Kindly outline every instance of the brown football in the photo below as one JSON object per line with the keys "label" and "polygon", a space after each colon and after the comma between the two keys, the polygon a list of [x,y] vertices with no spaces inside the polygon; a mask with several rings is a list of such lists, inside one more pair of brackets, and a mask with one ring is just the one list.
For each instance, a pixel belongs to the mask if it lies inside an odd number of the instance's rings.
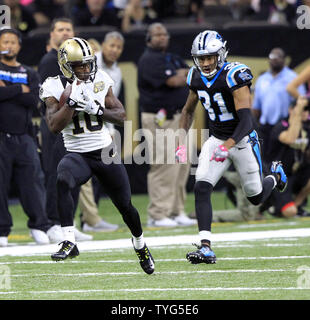
{"label": "brown football", "polygon": [[70,96],[72,90],[72,86],[71,84],[66,87],[61,95],[58,106],[59,106],[59,109],[63,107],[63,106],[67,101]]}

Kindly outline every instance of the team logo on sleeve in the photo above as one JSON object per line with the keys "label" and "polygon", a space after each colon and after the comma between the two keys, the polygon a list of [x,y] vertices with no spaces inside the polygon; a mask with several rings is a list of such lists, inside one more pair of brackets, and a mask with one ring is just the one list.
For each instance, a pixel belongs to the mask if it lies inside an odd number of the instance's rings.
{"label": "team logo on sleeve", "polygon": [[94,93],[97,93],[104,90],[105,86],[104,82],[103,81],[99,81],[99,82],[94,83],[94,90],[93,88]]}
{"label": "team logo on sleeve", "polygon": [[248,73],[244,71],[244,72],[239,73],[239,77],[244,81],[248,81],[252,79],[254,77]]}

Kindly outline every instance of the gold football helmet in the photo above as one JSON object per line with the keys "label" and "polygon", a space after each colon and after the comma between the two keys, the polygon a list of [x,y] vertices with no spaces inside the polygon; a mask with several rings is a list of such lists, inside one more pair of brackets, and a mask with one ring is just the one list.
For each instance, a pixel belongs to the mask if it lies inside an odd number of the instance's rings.
{"label": "gold football helmet", "polygon": [[[62,43],[58,50],[58,63],[62,72],[65,77],[69,79],[74,80],[78,78],[74,71],[74,66],[79,65],[89,64],[90,69],[89,76],[89,81],[93,79],[97,70],[96,56],[94,54],[93,50],[88,42],[81,38],[75,37],[66,40]],[[84,81],[86,80],[78,79],[80,80]]]}

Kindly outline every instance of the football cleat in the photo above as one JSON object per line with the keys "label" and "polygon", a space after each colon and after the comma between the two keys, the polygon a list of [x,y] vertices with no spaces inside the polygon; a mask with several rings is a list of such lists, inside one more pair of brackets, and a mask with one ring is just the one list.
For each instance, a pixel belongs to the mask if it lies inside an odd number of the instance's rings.
{"label": "football cleat", "polygon": [[69,257],[72,258],[74,258],[79,255],[79,251],[76,244],[73,243],[67,240],[63,241],[64,242],[59,243],[59,245],[62,244],[62,245],[61,249],[57,252],[51,255],[52,260],[56,261],[63,260],[64,260]]}
{"label": "football cleat", "polygon": [[284,192],[287,186],[288,182],[288,180],[283,168],[281,161],[273,161],[271,167],[271,173],[275,178],[277,182],[276,189],[280,192]]}
{"label": "football cleat", "polygon": [[187,253],[186,258],[190,263],[195,264],[203,263],[212,264],[216,263],[216,258],[215,254],[209,246],[205,245],[197,246],[199,245],[194,244],[197,248],[198,250],[196,251]]}
{"label": "football cleat", "polygon": [[148,274],[152,274],[154,271],[154,265],[155,263],[153,258],[148,248],[145,243],[145,245],[142,249],[138,249],[134,248],[137,255],[138,256],[141,268]]}

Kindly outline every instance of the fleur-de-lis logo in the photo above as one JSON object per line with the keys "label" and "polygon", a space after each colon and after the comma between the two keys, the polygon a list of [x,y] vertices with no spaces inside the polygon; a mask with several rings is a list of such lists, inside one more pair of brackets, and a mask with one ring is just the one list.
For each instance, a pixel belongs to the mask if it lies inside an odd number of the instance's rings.
{"label": "fleur-de-lis logo", "polygon": [[66,60],[67,54],[66,50],[64,49],[66,48],[61,48],[59,51],[59,55],[61,60]]}

